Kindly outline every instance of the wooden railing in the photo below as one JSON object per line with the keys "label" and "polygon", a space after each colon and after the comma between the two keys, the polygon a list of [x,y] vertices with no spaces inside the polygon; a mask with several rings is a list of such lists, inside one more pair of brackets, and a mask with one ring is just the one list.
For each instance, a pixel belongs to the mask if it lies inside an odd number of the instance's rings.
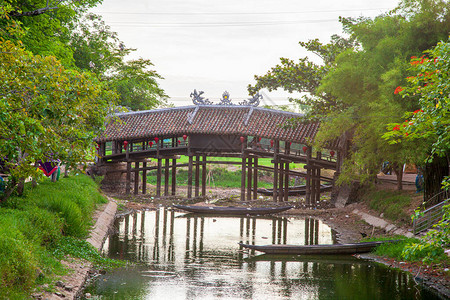
{"label": "wooden railing", "polygon": [[449,198],[423,211],[423,215],[414,219],[413,224],[413,231],[415,235],[426,230],[430,228],[435,224],[440,221],[444,213],[443,207],[450,204],[450,200]]}

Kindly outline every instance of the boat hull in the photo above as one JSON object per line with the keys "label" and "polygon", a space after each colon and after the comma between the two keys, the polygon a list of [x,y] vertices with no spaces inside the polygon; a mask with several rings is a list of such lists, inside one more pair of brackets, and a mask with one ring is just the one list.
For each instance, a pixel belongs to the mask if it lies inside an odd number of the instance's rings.
{"label": "boat hull", "polygon": [[376,247],[384,243],[389,242],[395,242],[393,241],[377,241],[375,242],[354,243],[348,244],[342,244],[310,245],[264,245],[251,245],[247,244],[239,243],[242,247],[249,249],[255,250],[269,254],[292,255],[325,255],[348,254],[366,253],[372,251]]}
{"label": "boat hull", "polygon": [[292,206],[274,207],[269,207],[265,208],[265,207],[256,208],[236,207],[202,206],[191,206],[177,205],[173,205],[175,208],[183,210],[194,213],[206,214],[229,215],[263,215],[279,213],[288,210],[292,208]]}

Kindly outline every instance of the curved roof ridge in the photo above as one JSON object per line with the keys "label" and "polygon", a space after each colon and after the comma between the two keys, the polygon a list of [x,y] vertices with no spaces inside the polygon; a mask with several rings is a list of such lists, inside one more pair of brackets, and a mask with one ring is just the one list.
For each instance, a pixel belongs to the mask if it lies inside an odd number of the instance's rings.
{"label": "curved roof ridge", "polygon": [[191,105],[187,106],[171,107],[139,111],[134,111],[119,113],[114,114],[119,117],[121,116],[138,115],[143,114],[163,112],[176,110],[195,109],[196,107],[208,109],[224,108],[237,109],[247,109],[251,108],[263,111],[271,112],[279,114],[285,114],[299,117],[304,116],[304,114],[267,108],[247,105]]}

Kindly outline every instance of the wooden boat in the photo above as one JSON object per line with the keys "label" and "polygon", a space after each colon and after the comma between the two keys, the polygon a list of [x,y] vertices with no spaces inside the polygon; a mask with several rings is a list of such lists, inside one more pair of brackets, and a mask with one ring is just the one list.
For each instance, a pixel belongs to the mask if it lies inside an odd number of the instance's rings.
{"label": "wooden boat", "polygon": [[285,211],[293,208],[292,206],[272,207],[233,207],[211,206],[191,206],[177,205],[173,205],[173,207],[190,212],[204,214],[234,215],[264,215],[277,213]]}
{"label": "wooden boat", "polygon": [[391,242],[397,242],[392,240],[387,241],[383,241],[367,242],[360,243],[338,244],[309,245],[283,245],[279,244],[265,245],[252,245],[241,243],[239,243],[242,247],[270,254],[297,255],[319,255],[342,254],[349,254],[364,253],[369,252],[378,246],[384,243]]}
{"label": "wooden boat", "polygon": [[[288,190],[288,196],[305,195],[306,193],[306,186],[304,185],[300,185],[302,186],[297,186],[289,187]],[[273,189],[259,188],[257,190],[258,193],[266,195],[273,195]],[[328,191],[332,189],[332,185],[321,185],[321,192],[323,192]]]}

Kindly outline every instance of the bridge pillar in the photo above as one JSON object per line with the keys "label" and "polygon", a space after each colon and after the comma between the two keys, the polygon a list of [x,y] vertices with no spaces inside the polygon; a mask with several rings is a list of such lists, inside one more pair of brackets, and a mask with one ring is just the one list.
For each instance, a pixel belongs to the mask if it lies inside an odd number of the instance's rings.
{"label": "bridge pillar", "polygon": [[104,177],[101,183],[102,190],[109,192],[116,192],[121,193],[125,191],[126,185],[127,175],[126,177],[127,171],[127,163],[121,162],[117,162],[113,163],[109,163],[99,166],[99,174],[103,175]]}

